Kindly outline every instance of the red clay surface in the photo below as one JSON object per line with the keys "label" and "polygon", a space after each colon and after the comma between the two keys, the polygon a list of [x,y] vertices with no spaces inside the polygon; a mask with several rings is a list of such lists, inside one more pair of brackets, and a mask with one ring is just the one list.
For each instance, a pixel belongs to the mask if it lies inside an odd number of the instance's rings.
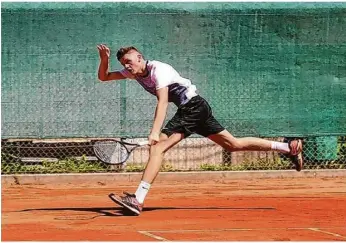
{"label": "red clay surface", "polygon": [[179,184],[159,183],[153,185],[146,200],[146,208],[139,217],[124,215],[124,211],[110,200],[107,195],[112,192],[119,193],[123,191],[135,192],[138,184],[107,185],[88,182],[82,185],[16,185],[10,186],[2,185],[2,241],[19,241],[23,240],[36,241],[150,241],[256,241],[346,241],[346,178],[298,178],[290,179],[234,180],[215,183],[194,183],[183,181]]}

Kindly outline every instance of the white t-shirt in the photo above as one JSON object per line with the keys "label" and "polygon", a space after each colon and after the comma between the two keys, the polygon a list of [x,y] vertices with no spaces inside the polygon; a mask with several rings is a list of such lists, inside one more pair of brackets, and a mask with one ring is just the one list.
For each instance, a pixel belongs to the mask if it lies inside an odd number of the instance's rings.
{"label": "white t-shirt", "polygon": [[193,97],[197,96],[196,90],[196,86],[191,84],[191,81],[180,76],[178,72],[174,68],[168,64],[152,60],[154,61],[147,61],[147,68],[149,73],[146,77],[142,77],[133,75],[128,71],[124,69],[120,71],[125,78],[134,79],[150,93],[156,96],[156,90],[166,87],[168,87],[168,96],[169,102],[172,102],[179,107],[180,105],[185,104]]}

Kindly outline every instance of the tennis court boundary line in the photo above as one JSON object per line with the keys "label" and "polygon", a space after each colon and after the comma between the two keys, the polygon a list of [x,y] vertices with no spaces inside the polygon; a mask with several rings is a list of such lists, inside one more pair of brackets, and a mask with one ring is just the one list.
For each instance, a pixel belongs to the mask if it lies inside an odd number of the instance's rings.
{"label": "tennis court boundary line", "polygon": [[217,232],[238,231],[251,231],[272,230],[308,230],[318,232],[324,234],[332,235],[339,238],[346,239],[346,236],[324,230],[325,229],[331,230],[336,229],[346,229],[346,227],[329,227],[323,228],[325,227],[320,228],[312,227],[275,227],[271,228],[270,227],[266,228],[236,228],[214,229],[194,229],[176,230],[178,229],[172,230],[155,230],[137,231],[140,233],[157,240],[162,241],[171,241],[156,234],[159,233],[178,233],[183,234],[181,233],[198,232]]}
{"label": "tennis court boundary line", "polygon": [[160,241],[170,241],[166,239],[157,235],[153,234],[148,231],[138,231],[138,232],[151,238],[153,238]]}

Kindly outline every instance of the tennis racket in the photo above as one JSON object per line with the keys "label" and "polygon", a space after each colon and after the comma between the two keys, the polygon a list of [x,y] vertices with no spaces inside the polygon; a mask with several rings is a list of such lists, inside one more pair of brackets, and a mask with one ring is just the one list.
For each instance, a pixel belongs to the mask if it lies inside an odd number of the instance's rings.
{"label": "tennis racket", "polygon": [[95,142],[93,146],[93,149],[95,154],[98,159],[105,163],[110,164],[116,165],[117,164],[123,164],[129,157],[132,151],[139,147],[144,146],[149,144],[149,141],[143,141],[136,143],[132,143],[126,142],[122,140],[108,139],[104,140],[100,140]]}

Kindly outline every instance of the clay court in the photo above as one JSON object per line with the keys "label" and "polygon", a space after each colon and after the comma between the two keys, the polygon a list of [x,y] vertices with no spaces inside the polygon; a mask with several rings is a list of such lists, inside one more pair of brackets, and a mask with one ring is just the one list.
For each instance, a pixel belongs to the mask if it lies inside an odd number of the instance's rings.
{"label": "clay court", "polygon": [[297,178],[275,179],[238,179],[219,182],[199,182],[195,181],[161,182],[154,184],[146,201],[145,209],[139,217],[129,215],[109,199],[107,195],[112,192],[117,193],[124,191],[134,192],[138,184],[130,182],[113,184],[85,180],[85,183],[67,184],[69,183],[41,185],[36,184],[20,185],[10,185],[2,183],[2,241],[19,241],[23,240],[38,241],[203,241],[346,241],[346,181],[344,177],[338,178]]}

